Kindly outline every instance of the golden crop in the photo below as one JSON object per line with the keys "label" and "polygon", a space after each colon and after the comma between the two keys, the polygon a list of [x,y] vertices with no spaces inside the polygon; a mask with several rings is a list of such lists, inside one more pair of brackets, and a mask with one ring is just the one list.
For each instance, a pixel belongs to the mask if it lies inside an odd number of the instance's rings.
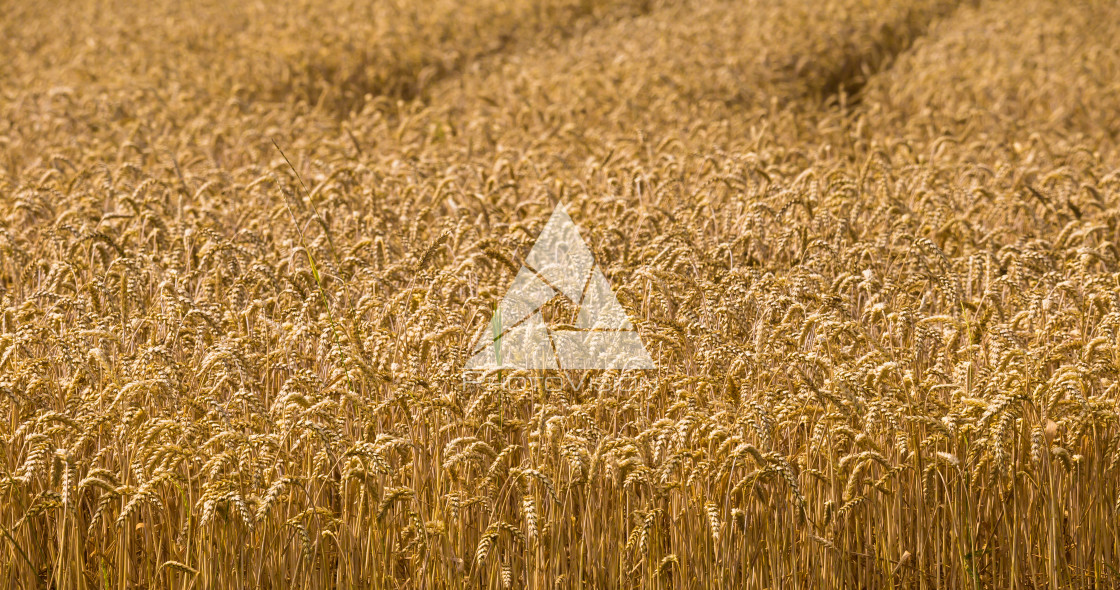
{"label": "golden crop", "polygon": [[[1120,586],[1120,8],[1104,0],[827,0],[563,0],[231,2],[51,2],[0,5],[0,584],[9,588],[577,588],[1103,588]],[[462,365],[543,224],[564,201],[659,368],[650,372],[592,372],[545,382],[523,371],[465,383]]]}

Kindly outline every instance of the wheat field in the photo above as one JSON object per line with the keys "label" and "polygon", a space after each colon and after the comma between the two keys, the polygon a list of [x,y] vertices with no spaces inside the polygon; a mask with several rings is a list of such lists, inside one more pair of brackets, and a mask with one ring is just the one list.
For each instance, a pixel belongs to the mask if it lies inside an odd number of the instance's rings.
{"label": "wheat field", "polygon": [[[1118,588],[1120,581],[1120,6],[1109,1],[1005,0],[340,0],[277,2],[46,0],[0,5],[0,586],[7,588],[907,588]],[[658,369],[567,372],[559,382],[525,370],[463,378],[464,362],[556,205],[565,204]]]}

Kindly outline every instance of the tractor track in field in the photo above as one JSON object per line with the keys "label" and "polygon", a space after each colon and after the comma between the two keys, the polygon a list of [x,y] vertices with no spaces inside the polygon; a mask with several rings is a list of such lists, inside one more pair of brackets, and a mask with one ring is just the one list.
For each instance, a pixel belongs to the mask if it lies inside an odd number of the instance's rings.
{"label": "tractor track in field", "polygon": [[899,56],[910,49],[918,40],[926,36],[934,24],[952,15],[963,2],[977,4],[979,0],[951,0],[944,2],[939,2],[927,7],[912,7],[904,11],[903,17],[893,22],[885,22],[871,35],[872,43],[866,46],[845,48],[844,57],[835,67],[821,76],[815,94],[826,102],[845,96],[847,104],[857,104],[860,100],[860,94],[873,76],[890,68]]}
{"label": "tractor track in field", "polygon": [[[550,22],[533,22],[527,26],[518,23],[503,31],[490,31],[488,40],[448,61],[422,59],[414,61],[405,60],[395,64],[387,70],[371,75],[363,67],[339,77],[336,73],[323,77],[307,76],[311,83],[296,91],[305,94],[309,102],[328,109],[341,118],[362,107],[369,98],[384,98],[408,101],[422,99],[431,87],[460,75],[473,64],[525,49],[541,41],[542,30],[549,44],[557,45],[589,29],[604,27],[646,15],[654,11],[657,5],[653,0],[624,0],[602,3],[587,1],[562,9],[565,15]],[[291,89],[277,88],[268,93],[270,98],[280,99]],[[342,96],[330,96],[330,89],[339,87],[347,89]],[[316,63],[307,65],[309,70],[316,69]],[[596,9],[606,14],[596,17]]]}

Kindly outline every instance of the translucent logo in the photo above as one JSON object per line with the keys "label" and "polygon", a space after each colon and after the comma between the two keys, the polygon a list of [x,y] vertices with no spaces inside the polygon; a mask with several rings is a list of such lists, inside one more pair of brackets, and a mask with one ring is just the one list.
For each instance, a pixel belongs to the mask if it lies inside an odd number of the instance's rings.
{"label": "translucent logo", "polygon": [[[482,329],[472,348],[472,355],[464,368],[468,371],[488,371],[496,369],[651,369],[655,367],[646,349],[567,211],[561,203],[554,211],[487,326]],[[541,311],[557,298],[566,298],[578,310],[571,325],[549,327]]]}

